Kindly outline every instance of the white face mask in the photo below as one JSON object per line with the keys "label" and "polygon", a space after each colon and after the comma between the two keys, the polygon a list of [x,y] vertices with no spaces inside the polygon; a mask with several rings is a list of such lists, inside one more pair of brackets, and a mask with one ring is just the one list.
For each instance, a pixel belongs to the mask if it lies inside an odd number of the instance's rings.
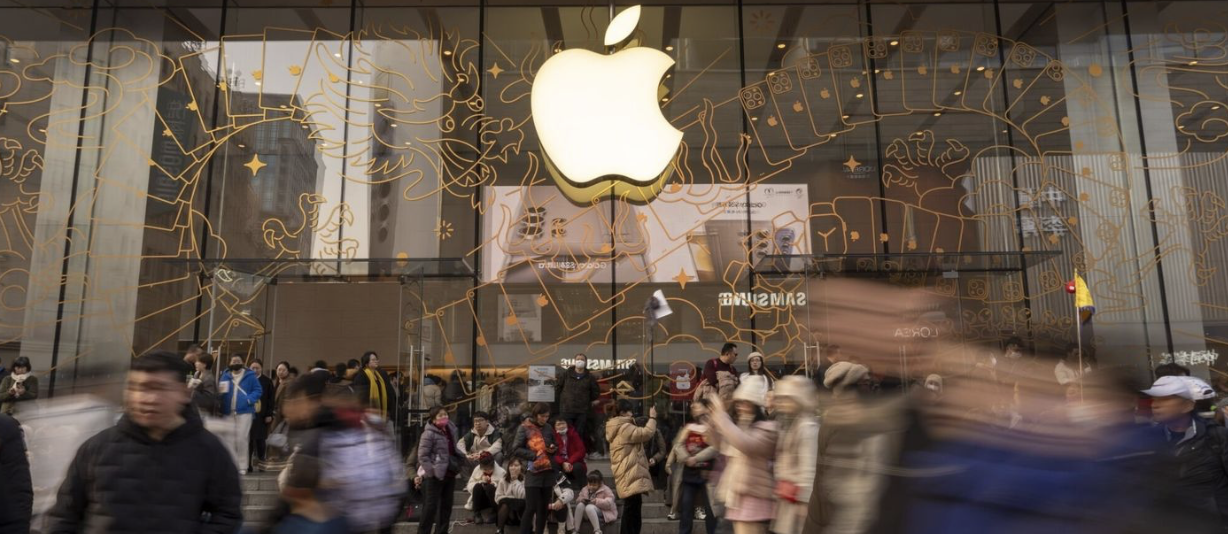
{"label": "white face mask", "polygon": [[586,360],[575,360],[574,364],[576,369],[577,369],[581,370],[586,368]]}

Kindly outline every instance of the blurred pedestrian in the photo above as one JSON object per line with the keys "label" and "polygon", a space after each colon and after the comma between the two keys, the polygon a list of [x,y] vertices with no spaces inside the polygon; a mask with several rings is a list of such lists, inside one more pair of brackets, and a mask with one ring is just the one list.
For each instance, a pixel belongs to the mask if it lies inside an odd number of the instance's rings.
{"label": "blurred pedestrian", "polygon": [[13,360],[12,373],[0,380],[0,413],[12,416],[18,413],[18,404],[38,398],[39,386],[37,377],[33,375],[30,360],[23,356]]}
{"label": "blurred pedestrian", "polygon": [[[286,392],[283,410],[286,421],[290,425],[289,446],[293,453],[314,457],[320,460],[322,482],[316,494],[325,505],[344,514],[347,524],[355,533],[390,529],[402,507],[407,488],[405,473],[386,421],[368,414],[345,392],[328,383],[329,374],[313,372],[290,383]],[[283,508],[274,518],[283,516],[289,511]]]}
{"label": "blurred pedestrian", "polygon": [[272,534],[348,534],[349,530],[344,517],[321,502],[317,494],[321,479],[321,469],[317,459],[305,455],[295,455],[286,467],[285,472],[279,479],[281,496],[289,505],[291,514],[283,518],[272,530]]}
{"label": "blurred pedestrian", "polygon": [[617,506],[613,490],[604,484],[603,474],[598,470],[594,470],[586,475],[586,483],[576,496],[570,531],[577,534],[586,518],[592,526],[592,534],[602,534],[602,527],[617,520],[618,516]]}
{"label": "blurred pedestrian", "polygon": [[496,510],[496,482],[506,475],[504,469],[497,464],[491,454],[487,452],[479,453],[477,464],[465,487],[470,496],[464,508],[473,512],[475,523],[479,524],[494,523]]}
{"label": "blurred pedestrian", "polygon": [[242,521],[239,477],[233,460],[223,443],[204,429],[197,411],[189,407],[190,397],[185,380],[190,369],[180,356],[167,352],[156,352],[134,359],[124,391],[124,414],[116,425],[92,437],[79,448],[49,514],[48,534],[160,532],[190,532],[237,533]]}
{"label": "blurred pedestrian", "polygon": [[747,367],[748,371],[741,373],[738,380],[744,381],[751,376],[760,376],[766,381],[768,390],[773,389],[775,379],[771,373],[766,367],[763,355],[759,352],[753,352],[748,355],[747,362]]}
{"label": "blurred pedestrian", "polygon": [[[719,454],[718,449],[710,445],[707,439],[708,427],[705,423],[709,410],[709,403],[703,399],[692,403],[690,409],[693,420],[678,432],[673,445],[673,454],[678,463],[670,490],[673,495],[671,502],[673,506],[668,519],[680,519],[679,534],[691,534],[694,520],[698,515],[705,521],[707,534],[716,534],[719,513],[714,485],[710,481],[709,475]],[[702,514],[697,513],[697,506],[701,506]]]}
{"label": "blurred pedestrian", "polygon": [[527,472],[525,482],[525,511],[522,517],[520,530],[521,534],[544,534],[547,520],[548,507],[552,500],[552,490],[557,480],[557,472],[551,458],[558,450],[548,425],[551,411],[550,406],[544,403],[537,403],[532,405],[530,416],[518,428],[511,453],[525,462]]}
{"label": "blurred pedestrian", "polygon": [[16,420],[5,414],[0,414],[0,480],[4,480],[0,485],[0,534],[27,534],[30,529],[33,501],[33,492],[30,467],[22,428]]}
{"label": "blurred pedestrian", "polygon": [[1223,528],[1228,529],[1228,429],[1198,415],[1216,395],[1210,385],[1198,378],[1175,376],[1165,376],[1155,381],[1151,388],[1142,392],[1152,398],[1152,416],[1169,444],[1171,453],[1179,464],[1176,491],[1195,507],[1218,514]]}
{"label": "blurred pedestrian", "polygon": [[497,504],[496,534],[507,534],[506,527],[510,525],[520,526],[525,507],[524,463],[520,458],[512,456],[508,461],[505,474],[496,485],[495,499]]}
{"label": "blurred pedestrian", "polygon": [[436,407],[443,406],[443,400],[442,389],[439,385],[440,379],[432,374],[425,377],[424,385],[422,389],[423,404],[422,409],[429,410]]}
{"label": "blurred pedestrian", "polygon": [[771,464],[774,459],[778,440],[776,427],[766,416],[764,409],[767,393],[764,381],[748,381],[739,386],[733,395],[732,410],[727,412],[725,404],[717,394],[708,397],[711,408],[707,418],[709,426],[708,440],[720,449],[727,462],[718,485],[718,496],[725,509],[725,518],[733,523],[735,534],[761,534],[767,532],[768,522],[775,517],[775,484]]}
{"label": "blurred pedestrian", "polygon": [[274,387],[274,399],[273,404],[274,416],[274,420],[272,425],[274,429],[280,426],[284,419],[283,411],[285,396],[291,381],[290,374],[290,366],[288,362],[283,361],[278,363],[275,369],[273,381]]}
{"label": "blurred pedestrian", "polygon": [[819,425],[814,415],[816,395],[812,381],[795,375],[781,378],[774,391],[773,412],[778,434],[777,446],[774,465],[775,493],[777,500],[777,510],[771,526],[771,532],[778,534],[801,534],[805,525],[808,505],[812,491],[818,453],[817,446]]}
{"label": "blurred pedestrian", "polygon": [[439,533],[447,534],[449,530],[456,479],[464,464],[465,458],[457,449],[458,430],[450,421],[448,411],[442,407],[435,407],[428,413],[428,422],[419,441],[418,456],[419,469],[424,472],[422,486],[424,501],[423,509],[419,525],[419,532],[423,534]]}
{"label": "blurred pedestrian", "polygon": [[235,462],[240,473],[250,472],[249,442],[252,422],[263,394],[260,382],[256,375],[244,367],[242,356],[236,354],[231,357],[228,371],[222,374],[218,387],[221,398],[220,414],[224,417],[229,428],[234,433],[227,438],[227,444],[234,456]]}
{"label": "blurred pedestrian", "polygon": [[584,448],[588,451],[595,451],[593,436],[591,415],[600,397],[601,392],[598,380],[587,367],[587,356],[583,354],[576,354],[571,368],[564,370],[556,385],[559,415],[584,441]]}
{"label": "blurred pedestrian", "polygon": [[249,439],[249,455],[255,459],[253,466],[255,471],[264,471],[264,465],[267,460],[267,438],[273,422],[275,391],[273,381],[263,373],[264,369],[262,360],[255,358],[249,366],[249,370],[257,377],[261,387],[261,398],[255,409]]}
{"label": "blurred pedestrian", "polygon": [[558,450],[553,456],[553,462],[572,483],[572,487],[578,487],[584,484],[586,469],[586,446],[574,427],[570,427],[567,420],[560,418],[556,418],[553,425],[553,438]]}
{"label": "blurred pedestrian", "polygon": [[496,463],[501,463],[503,459],[503,448],[502,435],[490,422],[490,416],[485,412],[479,411],[474,413],[473,426],[457,444],[459,452],[464,455],[471,464],[476,462],[483,453],[490,454]]}
{"label": "blurred pedestrian", "polygon": [[617,416],[609,420],[606,425],[606,434],[609,440],[611,467],[613,471],[618,495],[624,502],[624,510],[620,533],[625,534],[639,534],[642,527],[642,512],[643,496],[651,492],[654,488],[650,472],[650,466],[645,451],[645,444],[656,438],[657,414],[655,406],[650,407],[648,423],[642,427],[635,425],[632,402],[626,399],[620,399],[617,403]]}
{"label": "blurred pedestrian", "polygon": [[[389,419],[390,410],[396,404],[396,392],[392,385],[386,372],[380,368],[380,361],[378,355],[372,351],[367,351],[359,362],[360,368],[356,373],[353,380],[354,393],[367,409],[374,412],[384,419]],[[454,434],[453,439],[460,437]]]}

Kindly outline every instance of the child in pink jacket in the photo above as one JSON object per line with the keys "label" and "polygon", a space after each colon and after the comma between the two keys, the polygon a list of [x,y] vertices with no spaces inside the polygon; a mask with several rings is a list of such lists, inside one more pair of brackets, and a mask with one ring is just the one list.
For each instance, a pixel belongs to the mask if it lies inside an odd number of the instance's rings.
{"label": "child in pink jacket", "polygon": [[601,527],[617,520],[617,509],[614,492],[604,484],[603,475],[599,470],[594,470],[587,475],[587,483],[575,500],[575,510],[572,516],[573,525],[571,529],[572,533],[578,533],[583,521],[586,517],[593,527],[593,534],[601,534]]}

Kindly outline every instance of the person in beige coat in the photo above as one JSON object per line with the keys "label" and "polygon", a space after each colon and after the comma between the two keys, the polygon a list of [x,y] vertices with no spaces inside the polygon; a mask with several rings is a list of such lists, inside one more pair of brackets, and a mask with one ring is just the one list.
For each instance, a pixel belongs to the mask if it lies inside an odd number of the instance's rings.
{"label": "person in beige coat", "polygon": [[642,497],[654,489],[644,445],[655,438],[657,423],[657,414],[655,406],[650,408],[648,422],[642,427],[635,425],[632,402],[621,398],[617,404],[618,415],[607,422],[605,429],[610,448],[610,460],[615,479],[617,494],[624,502],[624,508],[621,533],[626,534],[639,534],[642,524]]}
{"label": "person in beige coat", "polygon": [[805,377],[794,375],[784,377],[776,383],[772,404],[774,416],[779,433],[774,470],[776,484],[777,510],[770,530],[776,534],[801,534],[805,526],[809,500],[812,493],[818,453],[817,449],[819,425],[814,414],[815,410],[816,392],[812,382]]}
{"label": "person in beige coat", "polygon": [[727,412],[725,405],[718,395],[709,395],[710,414],[706,419],[709,425],[708,442],[719,448],[728,460],[717,488],[717,495],[725,509],[725,518],[732,522],[735,534],[765,534],[770,521],[775,517],[774,479],[771,465],[777,450],[777,433],[775,424],[767,420],[764,412],[767,390],[765,381],[755,380],[742,383],[733,394],[733,412]]}

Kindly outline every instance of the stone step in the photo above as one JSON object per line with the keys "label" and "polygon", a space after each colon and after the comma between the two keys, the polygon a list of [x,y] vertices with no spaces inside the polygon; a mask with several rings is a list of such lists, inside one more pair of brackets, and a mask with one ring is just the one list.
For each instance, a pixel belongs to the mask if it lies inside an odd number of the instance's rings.
{"label": "stone step", "polygon": [[277,505],[280,500],[280,495],[278,491],[271,491],[258,490],[254,491],[244,491],[242,504],[245,509],[249,507],[265,507]]}

